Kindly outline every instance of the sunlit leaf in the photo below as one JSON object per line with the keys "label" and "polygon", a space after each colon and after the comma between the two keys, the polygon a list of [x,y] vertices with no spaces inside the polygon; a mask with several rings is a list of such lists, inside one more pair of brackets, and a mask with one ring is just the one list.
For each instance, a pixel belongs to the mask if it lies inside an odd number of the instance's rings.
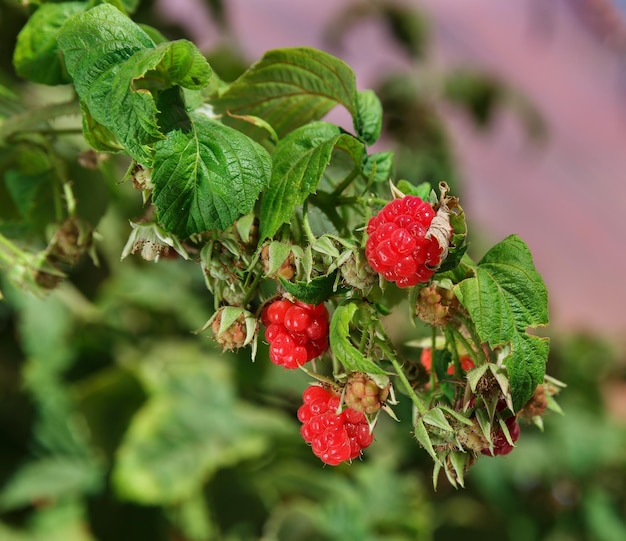
{"label": "sunlit leaf", "polygon": [[154,186],[154,202],[159,223],[166,229],[182,237],[212,229],[224,229],[231,225],[239,218],[252,210],[261,191],[269,182],[271,167],[269,154],[262,147],[240,132],[202,114],[190,115],[193,125],[188,131],[176,130],[169,132],[166,139],[155,144],[154,169],[152,179]]}

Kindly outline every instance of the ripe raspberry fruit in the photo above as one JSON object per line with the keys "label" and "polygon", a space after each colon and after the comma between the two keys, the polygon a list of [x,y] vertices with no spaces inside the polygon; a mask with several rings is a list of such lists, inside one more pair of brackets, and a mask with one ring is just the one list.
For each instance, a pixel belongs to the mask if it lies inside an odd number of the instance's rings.
{"label": "ripe raspberry fruit", "polygon": [[312,385],[303,392],[303,404],[298,410],[297,415],[302,424],[300,431],[304,440],[311,445],[313,451],[325,464],[334,465],[359,457],[363,449],[368,447],[373,441],[373,436],[364,413],[351,408],[346,408],[339,412],[340,398],[338,394],[331,390],[317,385]]}
{"label": "ripe raspberry fruit", "polygon": [[429,228],[436,214],[433,206],[416,196],[406,196],[390,202],[376,215],[370,219],[367,228],[366,256],[371,267],[389,281],[393,281],[401,288],[413,286],[421,282],[428,282],[441,262],[444,249],[436,238],[429,233]]}
{"label": "ripe raspberry fruit", "polygon": [[322,355],[328,346],[329,314],[323,303],[316,306],[284,298],[275,301],[265,307],[262,313],[262,322],[266,326],[265,337],[270,345],[269,355],[272,362],[290,369],[294,369],[313,359]]}

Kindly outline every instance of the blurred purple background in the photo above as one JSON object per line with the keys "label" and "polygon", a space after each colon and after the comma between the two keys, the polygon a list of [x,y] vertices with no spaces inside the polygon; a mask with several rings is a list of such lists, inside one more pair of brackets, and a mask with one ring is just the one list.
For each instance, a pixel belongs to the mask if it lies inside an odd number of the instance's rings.
{"label": "blurred purple background", "polygon": [[[474,228],[488,246],[515,232],[528,243],[550,293],[551,326],[556,329],[583,330],[620,337],[626,326],[626,285],[626,227],[622,216],[626,203],[626,44],[623,9],[626,1],[590,0],[416,0],[403,2],[425,13],[431,25],[429,67],[474,66],[490,72],[527,96],[541,113],[547,125],[548,137],[542,145],[531,142],[515,114],[502,110],[488,132],[477,130],[464,113],[449,106],[444,109],[462,175],[463,205]],[[372,19],[351,28],[339,49],[330,48],[323,33],[350,1],[322,0],[311,2],[288,0],[225,0],[227,13],[237,40],[250,62],[258,59],[267,49],[303,45],[321,48],[342,58],[355,69],[359,89],[371,87],[381,76],[408,64],[408,57]],[[208,50],[222,40],[202,0],[159,0],[159,9],[171,20],[185,25],[200,47]],[[331,119],[342,124],[346,117],[341,111],[333,111]]]}

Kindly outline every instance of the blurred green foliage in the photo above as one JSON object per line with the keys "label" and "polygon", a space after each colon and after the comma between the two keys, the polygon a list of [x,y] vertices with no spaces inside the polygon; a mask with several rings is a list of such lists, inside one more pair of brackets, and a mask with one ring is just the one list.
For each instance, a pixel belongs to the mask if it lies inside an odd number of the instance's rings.
{"label": "blurred green foliage", "polygon": [[[606,385],[626,385],[624,354],[609,341],[593,336],[554,336],[549,371],[569,385],[558,400],[566,414],[547,416],[545,432],[525,426],[516,451],[505,457],[481,460],[468,474],[466,490],[456,491],[440,481],[437,493],[430,486],[431,460],[402,427],[386,417],[377,427],[376,440],[360,463],[325,468],[300,439],[296,410],[308,379],[302,373],[288,373],[270,363],[263,344],[253,364],[247,350],[231,355],[220,352],[208,336],[192,333],[203,325],[214,304],[194,266],[179,260],[150,264],[135,259],[119,260],[130,220],[142,212],[136,193],[116,184],[126,165],[110,161],[94,171],[71,164],[77,200],[107,242],[98,245],[99,267],[86,257],[71,272],[69,279],[42,301],[2,284],[7,299],[0,303],[0,541],[210,541],[283,540],[287,541],[476,539],[572,541],[621,541],[626,538],[626,419],[613,415],[607,405]],[[386,137],[396,154],[398,175],[420,181],[458,178],[445,126],[434,105],[431,87],[417,85],[414,72],[391,76],[378,87],[386,114]],[[453,74],[441,86],[441,96],[465,108],[478,124],[487,124],[509,90],[489,77],[465,72]],[[78,143],[59,145],[26,138],[19,147],[1,151],[0,211],[19,214],[20,209],[8,208],[7,190],[15,185],[12,163],[34,156],[29,186],[36,191],[39,165],[50,175],[49,159],[76,154]],[[28,11],[11,0],[0,0],[0,82],[26,98],[38,89],[18,84],[9,56]],[[402,8],[392,4],[378,12],[413,62],[423,63],[427,57],[426,23],[418,13],[403,18]],[[245,65],[235,43],[226,42],[206,55],[233,79]],[[184,37],[184,30],[157,19],[150,2],[143,1],[136,16],[172,37]],[[219,23],[228,25],[227,3],[210,1]],[[520,110],[531,128],[542,125],[526,103]],[[401,397],[396,412],[401,419],[410,419],[409,402]],[[0,100],[0,116],[8,115],[17,102],[7,97]],[[411,329],[401,328],[399,340],[413,338]],[[34,221],[33,236],[45,234]]]}

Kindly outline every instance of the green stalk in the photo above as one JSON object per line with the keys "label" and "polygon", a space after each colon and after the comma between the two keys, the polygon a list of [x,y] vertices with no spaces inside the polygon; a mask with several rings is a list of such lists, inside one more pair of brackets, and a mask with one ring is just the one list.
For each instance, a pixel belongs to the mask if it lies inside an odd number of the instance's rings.
{"label": "green stalk", "polygon": [[[477,352],[481,359],[485,362],[490,362],[486,355],[482,347],[482,341],[475,328],[473,321],[469,318],[462,314],[457,314],[457,316],[461,321],[470,334],[471,338],[475,343]],[[474,349],[468,346],[468,349],[470,352]],[[457,330],[457,334],[462,337],[462,334]],[[463,337],[466,345],[468,341]]]}
{"label": "green stalk", "polygon": [[0,125],[0,146],[5,144],[8,139],[14,134],[25,131],[32,131],[42,124],[53,119],[58,117],[79,114],[78,103],[74,101],[46,105],[38,108],[28,110],[22,113],[14,115],[5,119]]}
{"label": "green stalk", "polygon": [[244,299],[241,305],[245,308],[248,304],[254,295],[257,289],[257,287],[262,278],[262,273],[258,272],[260,273],[255,273],[254,281],[248,286],[248,290]]}
{"label": "green stalk", "polygon": [[335,187],[333,191],[330,195],[333,199],[338,197],[352,182],[360,173],[360,168],[357,166]]}
{"label": "green stalk", "polygon": [[[456,375],[458,376],[461,372],[461,365],[456,344],[455,335],[449,326],[444,327],[444,334],[446,339],[446,343],[452,346],[448,349],[450,350]],[[473,359],[472,351],[469,352]]]}
{"label": "green stalk", "polygon": [[8,263],[12,263],[16,260],[22,258],[23,252],[18,248],[2,234],[0,234],[0,259],[2,259]]}
{"label": "green stalk", "polygon": [[387,357],[393,366],[396,372],[396,374],[402,383],[407,393],[421,415],[425,415],[428,413],[428,409],[422,400],[418,397],[406,376],[400,364],[396,358],[394,352],[387,346],[386,342],[381,340],[379,344],[383,352]]}
{"label": "green stalk", "polygon": [[306,199],[303,205],[302,222],[302,226],[307,240],[310,244],[314,243],[317,239],[311,228],[308,217],[308,202]]}
{"label": "green stalk", "polygon": [[[437,330],[435,326],[432,326],[431,335],[431,360],[434,354],[436,347],[436,338]],[[431,366],[429,377],[430,381],[430,390],[435,389],[435,378],[436,380],[435,370],[433,370],[432,361]]]}
{"label": "green stalk", "polygon": [[305,365],[299,365],[299,368],[309,376],[321,382],[327,383],[333,387],[337,388],[337,385],[335,381],[328,378],[317,373],[309,371],[308,369],[303,366]]}

